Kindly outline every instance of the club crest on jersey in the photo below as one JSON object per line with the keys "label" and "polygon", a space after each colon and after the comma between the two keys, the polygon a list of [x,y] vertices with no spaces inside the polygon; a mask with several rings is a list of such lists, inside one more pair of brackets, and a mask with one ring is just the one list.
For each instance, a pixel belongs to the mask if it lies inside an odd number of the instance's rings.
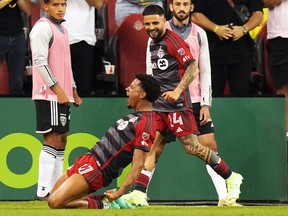
{"label": "club crest on jersey", "polygon": [[159,58],[163,58],[165,56],[164,49],[163,51],[162,46],[160,46],[159,51],[158,49],[157,55]]}
{"label": "club crest on jersey", "polygon": [[150,135],[149,133],[145,132],[143,132],[142,135],[142,139],[145,140],[149,139]]}
{"label": "club crest on jersey", "polygon": [[120,123],[117,128],[119,130],[124,130],[127,126],[129,123],[128,121],[124,121]]}
{"label": "club crest on jersey", "polygon": [[63,127],[64,126],[65,126],[67,122],[67,119],[65,114],[60,114],[60,121]]}
{"label": "club crest on jersey", "polygon": [[158,59],[157,64],[158,68],[161,70],[166,70],[168,68],[169,64],[168,60],[166,59]]}
{"label": "club crest on jersey", "polygon": [[182,56],[185,54],[185,50],[182,48],[181,48],[177,50],[177,53]]}

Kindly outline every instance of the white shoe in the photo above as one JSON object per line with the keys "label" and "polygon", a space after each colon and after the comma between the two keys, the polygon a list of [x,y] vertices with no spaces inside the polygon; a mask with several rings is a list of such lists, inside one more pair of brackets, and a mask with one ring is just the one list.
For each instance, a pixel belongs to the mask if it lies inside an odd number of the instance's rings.
{"label": "white shoe", "polygon": [[227,191],[228,193],[227,198],[228,206],[230,206],[236,203],[237,198],[238,199],[241,192],[240,189],[240,187],[242,183],[243,178],[242,175],[238,174],[239,173],[232,172],[231,176],[227,179],[226,178]]}
{"label": "white shoe", "polygon": [[149,205],[147,201],[147,197],[146,193],[142,192],[138,190],[133,190],[133,191],[129,193],[122,196],[122,198],[133,206],[137,207],[140,206],[147,206]]}
{"label": "white shoe", "polygon": [[230,206],[235,207],[244,206],[236,202],[232,203],[233,204],[228,204],[227,198],[223,199],[221,199],[218,201],[218,205],[216,206]]}

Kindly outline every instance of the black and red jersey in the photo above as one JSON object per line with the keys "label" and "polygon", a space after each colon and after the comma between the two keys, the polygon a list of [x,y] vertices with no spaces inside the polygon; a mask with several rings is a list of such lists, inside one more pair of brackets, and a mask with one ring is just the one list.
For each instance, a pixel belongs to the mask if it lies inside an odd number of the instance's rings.
{"label": "black and red jersey", "polygon": [[155,113],[151,111],[152,112],[144,112],[132,113],[125,116],[117,121],[114,125],[110,127],[106,134],[102,138],[102,139],[95,144],[91,150],[91,152],[94,156],[98,165],[104,174],[105,181],[105,185],[109,184],[122,173],[123,169],[131,163],[133,157],[134,149],[139,149],[148,152],[154,140],[156,131]]}
{"label": "black and red jersey", "polygon": [[[151,60],[153,75],[157,80],[161,87],[161,93],[168,91],[173,91],[178,85],[182,78],[187,66],[193,61],[195,61],[190,51],[188,44],[179,36],[175,33],[169,30],[167,30],[163,37],[157,41],[152,40],[149,47],[151,55]],[[171,103],[167,102],[164,98],[160,96],[153,104],[153,110],[163,112],[171,112],[185,110],[189,107],[192,107],[190,97],[189,90],[187,87],[187,90],[183,92],[176,103]]]}

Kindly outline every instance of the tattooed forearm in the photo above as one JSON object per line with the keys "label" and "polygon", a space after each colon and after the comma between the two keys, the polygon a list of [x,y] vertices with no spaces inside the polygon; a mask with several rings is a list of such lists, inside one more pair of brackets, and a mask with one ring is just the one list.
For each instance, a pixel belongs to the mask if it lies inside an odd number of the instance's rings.
{"label": "tattooed forearm", "polygon": [[186,69],[185,73],[184,73],[182,78],[177,88],[182,89],[180,90],[184,91],[196,77],[199,73],[199,71],[198,67],[196,63],[196,61],[193,61]]}

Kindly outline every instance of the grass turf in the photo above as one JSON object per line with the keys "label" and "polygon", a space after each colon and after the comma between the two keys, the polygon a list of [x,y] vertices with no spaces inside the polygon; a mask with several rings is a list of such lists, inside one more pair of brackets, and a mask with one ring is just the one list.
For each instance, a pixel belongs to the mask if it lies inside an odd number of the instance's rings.
{"label": "grass turf", "polygon": [[200,206],[185,206],[151,205],[151,206],[134,209],[120,209],[116,210],[112,209],[105,210],[85,209],[57,209],[55,210],[48,207],[46,202],[37,201],[19,202],[8,202],[0,201],[0,216],[29,216],[33,215],[40,216],[62,216],[66,215],[73,216],[93,216],[118,216],[122,215],[127,216],[152,216],[177,216],[175,215],[184,216],[194,216],[215,216],[219,215],[224,216],[251,216],[257,216],[261,215],[266,216],[273,216],[288,215],[288,206],[254,206],[232,207]]}

